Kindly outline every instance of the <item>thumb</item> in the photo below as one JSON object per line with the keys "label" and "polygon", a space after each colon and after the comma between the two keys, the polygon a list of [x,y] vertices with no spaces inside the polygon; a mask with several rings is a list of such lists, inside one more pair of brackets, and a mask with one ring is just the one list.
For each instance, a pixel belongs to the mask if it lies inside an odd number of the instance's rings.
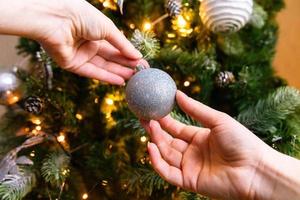
{"label": "thumb", "polygon": [[218,125],[223,122],[226,118],[227,116],[226,114],[213,109],[189,97],[182,92],[181,91],[177,91],[176,97],[179,107],[186,113],[198,121],[203,125],[208,128],[212,128]]}

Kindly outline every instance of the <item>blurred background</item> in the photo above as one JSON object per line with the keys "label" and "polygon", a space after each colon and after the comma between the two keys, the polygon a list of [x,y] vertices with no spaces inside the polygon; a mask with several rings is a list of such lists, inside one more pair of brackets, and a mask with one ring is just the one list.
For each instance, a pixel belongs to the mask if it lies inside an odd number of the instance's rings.
{"label": "blurred background", "polygon": [[[300,28],[300,0],[286,0],[286,8],[279,13],[277,19],[280,25],[280,34],[278,43],[277,48],[277,52],[276,56],[274,60],[274,65],[276,70],[279,75],[287,80],[290,85],[296,87],[300,89],[300,42],[299,38]],[[0,35],[0,46],[1,50],[0,57],[0,67],[7,68],[14,64],[22,59],[17,54],[15,47],[17,43],[17,37],[9,36],[4,36]]]}

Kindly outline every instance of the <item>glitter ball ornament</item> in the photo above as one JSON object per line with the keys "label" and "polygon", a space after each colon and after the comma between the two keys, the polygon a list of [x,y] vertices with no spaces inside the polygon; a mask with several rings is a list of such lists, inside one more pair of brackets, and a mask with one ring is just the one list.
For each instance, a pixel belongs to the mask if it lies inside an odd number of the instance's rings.
{"label": "glitter ball ornament", "polygon": [[166,5],[167,10],[168,14],[172,17],[174,17],[178,16],[181,12],[182,4],[181,0],[167,0]]}
{"label": "glitter ball ornament", "polygon": [[216,80],[216,84],[220,87],[223,88],[235,82],[235,78],[232,72],[226,71],[222,72],[220,72],[217,76],[215,82]]}
{"label": "glitter ball ornament", "polygon": [[131,111],[137,116],[142,119],[147,120],[153,119],[156,120],[160,119],[169,114],[172,110],[175,103],[175,97],[177,88],[175,83],[173,79],[165,72],[161,70],[153,68],[149,68],[147,69],[143,69],[134,75],[129,81],[126,88],[126,100]]}
{"label": "glitter ball ornament", "polygon": [[35,114],[37,115],[41,113],[43,108],[43,101],[38,97],[34,96],[30,96],[26,98],[23,103],[22,106],[24,109],[25,110],[30,113]]}
{"label": "glitter ball ornament", "polygon": [[252,14],[253,6],[253,0],[202,0],[200,7],[200,16],[205,26],[210,30],[215,33],[231,33],[236,32],[239,30],[249,21]]}
{"label": "glitter ball ornament", "polygon": [[21,90],[21,86],[20,88],[21,82],[18,78],[17,78],[15,74],[11,72],[0,72],[0,104],[3,105],[11,105],[19,101],[23,92]]}

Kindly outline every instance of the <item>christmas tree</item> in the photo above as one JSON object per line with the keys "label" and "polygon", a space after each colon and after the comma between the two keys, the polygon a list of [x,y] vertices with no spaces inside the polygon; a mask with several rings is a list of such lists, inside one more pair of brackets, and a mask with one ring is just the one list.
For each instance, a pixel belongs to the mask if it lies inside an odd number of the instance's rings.
{"label": "christmas tree", "polygon": [[[19,47],[20,53],[31,58],[30,70],[25,71],[14,65],[13,72],[1,72],[0,84],[7,84],[7,79],[14,89],[6,89],[0,85],[0,103],[8,108],[1,121],[0,136],[1,161],[0,166],[0,199],[5,200],[28,199],[177,199],[205,199],[207,198],[172,186],[159,177],[152,168],[146,150],[146,144],[149,139],[136,117],[129,110],[125,99],[124,88],[109,85],[75,75],[61,69],[47,55],[36,42],[21,37]],[[275,18],[276,14],[284,5],[282,0],[272,1],[268,0],[244,1],[229,14],[222,9],[222,0],[182,0],[169,0],[165,2],[160,0],[134,0],[130,1],[92,0],[89,2],[107,15],[124,33],[141,52],[152,67],[162,69],[172,76],[178,88],[194,98],[214,108],[227,113],[234,117],[264,141],[277,150],[292,156],[299,156],[300,148],[299,132],[300,128],[300,94],[298,90],[287,86],[285,81],[275,75],[272,65],[278,33],[278,28]],[[170,115],[185,123],[199,125],[176,108]]]}

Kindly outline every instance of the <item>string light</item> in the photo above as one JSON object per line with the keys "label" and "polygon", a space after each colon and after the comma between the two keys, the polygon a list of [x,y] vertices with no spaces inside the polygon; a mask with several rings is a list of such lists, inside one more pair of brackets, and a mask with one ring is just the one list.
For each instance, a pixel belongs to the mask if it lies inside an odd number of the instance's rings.
{"label": "string light", "polygon": [[42,129],[42,127],[38,125],[39,126],[37,126],[34,128],[38,131],[41,131]]}
{"label": "string light", "polygon": [[102,2],[103,7],[106,8],[113,10],[117,10],[117,8],[116,3],[112,0],[100,0],[100,2]]}
{"label": "string light", "polygon": [[97,104],[99,103],[99,98],[95,98],[94,103]]}
{"label": "string light", "polygon": [[57,137],[57,141],[61,143],[65,141],[65,137],[62,133],[58,136]]}
{"label": "string light", "polygon": [[108,182],[107,180],[102,180],[101,185],[103,186],[107,186]]}
{"label": "string light", "polygon": [[105,100],[106,104],[111,105],[115,104],[114,103],[114,100],[110,98],[106,98]]}
{"label": "string light", "polygon": [[129,25],[130,29],[135,29],[135,24],[132,23]]}
{"label": "string light", "polygon": [[39,118],[33,117],[32,119],[31,117],[31,122],[36,125],[40,125],[41,124],[41,120]]}
{"label": "string light", "polygon": [[184,84],[185,87],[189,87],[190,86],[190,82],[189,81],[185,81]]}
{"label": "string light", "polygon": [[88,195],[89,194],[85,193],[82,195],[82,199],[86,200],[87,198],[88,200]]}
{"label": "string light", "polygon": [[113,128],[117,123],[114,118],[113,119],[112,113],[118,110],[119,104],[118,102],[120,102],[124,100],[125,99],[125,95],[119,91],[115,91],[114,93],[110,93],[106,94],[102,103],[101,104],[101,112],[105,115],[106,123],[106,128],[109,129]]}
{"label": "string light", "polygon": [[70,170],[69,169],[65,169],[62,171],[62,175],[67,176],[69,174]]}
{"label": "string light", "polygon": [[38,135],[39,132],[35,129],[30,132],[34,135]]}
{"label": "string light", "polygon": [[141,136],[140,139],[141,142],[144,143],[147,141],[147,137],[145,136]]}
{"label": "string light", "polygon": [[193,31],[191,24],[193,20],[194,15],[194,11],[191,9],[185,9],[187,8],[183,9],[181,14],[176,17],[176,18],[172,20],[172,28],[177,31],[180,36],[185,37],[189,36]]}
{"label": "string light", "polygon": [[83,116],[79,113],[78,112],[75,116],[79,121],[83,120]]}
{"label": "string light", "polygon": [[152,24],[149,22],[147,21],[143,23],[143,29],[144,31],[148,31],[152,29]]}
{"label": "string light", "polygon": [[35,151],[33,151],[30,153],[30,157],[35,157]]}

